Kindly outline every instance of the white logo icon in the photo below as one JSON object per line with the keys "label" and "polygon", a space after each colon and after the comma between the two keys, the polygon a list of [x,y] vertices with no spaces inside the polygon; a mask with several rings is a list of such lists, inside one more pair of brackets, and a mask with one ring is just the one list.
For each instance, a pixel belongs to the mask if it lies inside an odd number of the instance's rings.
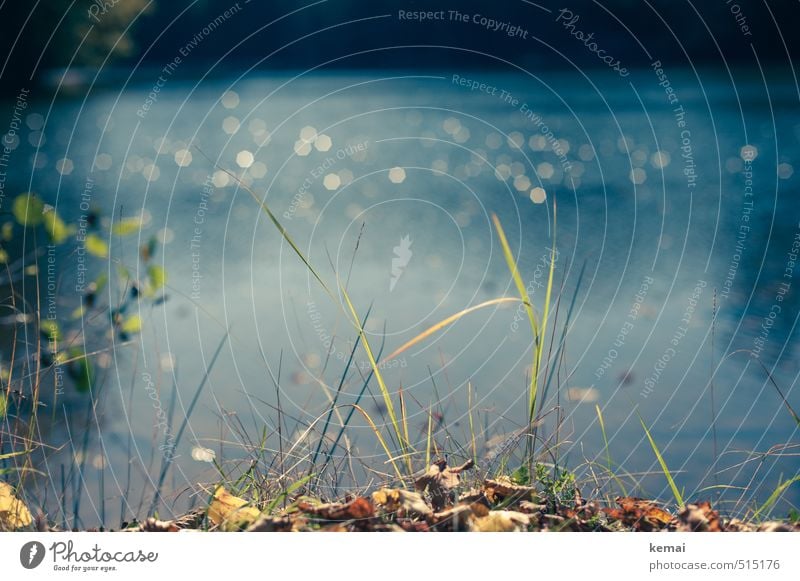
{"label": "white logo icon", "polygon": [[390,292],[393,291],[396,285],[410,261],[413,254],[410,249],[412,242],[409,235],[405,235],[400,241],[399,245],[393,248],[394,257],[392,258],[390,288]]}

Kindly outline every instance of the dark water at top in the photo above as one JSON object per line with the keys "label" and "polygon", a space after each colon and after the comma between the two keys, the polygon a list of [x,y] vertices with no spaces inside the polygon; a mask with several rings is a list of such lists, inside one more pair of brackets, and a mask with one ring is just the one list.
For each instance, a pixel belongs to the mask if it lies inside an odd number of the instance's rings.
{"label": "dark water at top", "polygon": [[[594,403],[602,408],[612,460],[637,476],[647,494],[670,497],[636,410],[649,426],[686,496],[722,496],[722,508],[736,514],[765,499],[780,481],[797,473],[797,428],[760,364],[765,365],[790,402],[796,402],[798,286],[793,258],[800,229],[794,170],[798,149],[797,88],[790,81],[764,84],[760,76],[736,78],[667,70],[677,100],[671,103],[652,70],[629,76],[594,79],[551,73],[543,77],[457,72],[488,87],[472,91],[448,75],[290,76],[168,83],[145,111],[152,83],[146,80],[118,91],[94,92],[84,101],[32,104],[29,110],[47,117],[36,168],[31,161],[39,134],[26,127],[14,155],[29,168],[11,175],[6,192],[35,190],[72,220],[78,219],[83,192],[109,216],[144,216],[142,235],[111,239],[111,261],[95,261],[97,271],[136,266],[137,247],[153,234],[166,243],[157,256],[169,273],[168,302],[141,310],[145,330],[131,344],[96,357],[104,380],[98,427],[90,426],[85,486],[96,491],[103,472],[106,503],[115,515],[123,496],[133,512],[141,494],[149,500],[163,457],[154,401],[174,411],[173,433],[178,429],[220,339],[231,332],[188,423],[164,488],[167,503],[185,507],[194,483],[216,479],[207,447],[224,467],[244,455],[241,447],[277,425],[275,378],[280,363],[281,405],[288,417],[308,423],[326,411],[357,334],[344,312],[337,285],[346,285],[360,317],[371,307],[367,328],[373,350],[385,341],[384,355],[450,314],[499,296],[517,296],[490,219],[495,212],[504,226],[540,315],[557,203],[555,294],[561,298],[549,321],[564,349],[551,351],[552,380],[544,410],[560,406],[559,455],[570,466],[607,461]],[[478,310],[383,366],[391,390],[404,387],[412,439],[424,451],[429,404],[438,400],[449,435],[439,431],[440,445],[469,447],[468,382],[473,386],[478,442],[515,431],[525,420],[532,331],[513,305]],[[199,152],[244,178],[269,205],[337,297],[328,296],[247,193]],[[385,458],[372,433],[357,419],[347,433],[363,462],[386,471]],[[360,349],[338,403],[354,404],[369,366]],[[61,253],[63,303],[74,301],[75,256]],[[82,498],[83,522],[99,522],[99,492]],[[51,494],[60,489],[58,470],[72,452],[50,456]],[[70,432],[79,452],[86,425],[77,403]],[[377,383],[360,402],[377,419],[381,418]],[[290,448],[304,431],[289,419],[284,447]],[[107,317],[86,322],[101,337],[109,328]],[[798,491],[789,488],[780,509],[799,503]],[[554,445],[555,412],[541,429]],[[700,491],[718,483],[740,488]],[[118,300],[119,287],[110,286],[108,300]],[[712,387],[717,418],[712,432]]]}

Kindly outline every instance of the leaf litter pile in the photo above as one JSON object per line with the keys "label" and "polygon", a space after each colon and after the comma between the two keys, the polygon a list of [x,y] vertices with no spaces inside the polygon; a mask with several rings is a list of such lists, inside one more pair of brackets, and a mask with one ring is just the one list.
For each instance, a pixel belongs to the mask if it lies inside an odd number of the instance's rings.
{"label": "leaf litter pile", "polygon": [[[545,531],[598,532],[631,531],[654,532],[662,531],[707,532],[800,531],[800,523],[778,522],[749,523],[738,519],[725,519],[706,502],[690,503],[673,514],[654,501],[631,497],[616,497],[616,506],[602,506],[596,501],[585,501],[577,488],[558,496],[517,482],[506,476],[485,480],[473,489],[462,485],[460,474],[475,467],[472,461],[453,468],[440,459],[414,481],[414,491],[397,488],[380,488],[369,495],[347,497],[341,502],[325,503],[300,493],[280,511],[275,511],[275,502],[264,510],[218,486],[206,508],[196,510],[175,520],[161,520],[151,517],[142,522],[125,525],[122,530],[129,532],[232,531],[268,532],[323,531],[430,532],[436,531],[503,532]],[[15,497],[10,486],[0,481],[0,530],[12,530],[30,526],[33,518],[24,503]],[[55,530],[39,525],[39,530]]]}

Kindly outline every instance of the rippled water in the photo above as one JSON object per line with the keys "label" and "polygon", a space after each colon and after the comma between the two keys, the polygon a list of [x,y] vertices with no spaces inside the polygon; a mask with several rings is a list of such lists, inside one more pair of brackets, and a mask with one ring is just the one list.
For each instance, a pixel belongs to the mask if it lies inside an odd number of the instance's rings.
{"label": "rippled water", "polygon": [[[648,494],[670,497],[637,415],[642,415],[686,495],[720,496],[723,508],[735,514],[766,498],[779,482],[797,472],[797,428],[760,364],[767,368],[789,402],[797,402],[796,324],[799,311],[793,259],[798,231],[795,165],[800,127],[790,107],[798,92],[792,83],[745,79],[668,70],[677,101],[671,103],[653,70],[600,81],[553,72],[541,78],[462,71],[458,76],[487,85],[472,92],[451,75],[318,75],[168,82],[145,111],[152,80],[91,94],[85,101],[35,102],[29,110],[47,121],[39,134],[37,116],[30,119],[13,154],[29,168],[10,173],[6,191],[33,189],[73,221],[80,217],[82,195],[109,216],[144,215],[142,236],[111,239],[111,264],[136,265],[137,246],[154,234],[165,243],[157,256],[169,273],[168,301],[142,311],[144,330],[130,344],[96,357],[105,381],[98,427],[89,426],[82,511],[83,523],[98,522],[102,496],[111,514],[134,512],[141,494],[148,505],[164,459],[157,409],[172,410],[174,435],[227,328],[231,332],[196,403],[163,488],[167,510],[185,507],[196,482],[216,479],[209,452],[226,468],[243,455],[242,446],[276,428],[278,397],[273,382],[280,370],[280,404],[287,417],[284,447],[291,447],[307,424],[326,411],[358,333],[343,314],[339,284],[346,287],[377,351],[385,342],[384,355],[450,314],[499,296],[517,296],[490,220],[496,212],[507,232],[536,307],[542,312],[549,250],[556,233],[558,306],[552,310],[551,384],[544,410],[559,407],[562,425],[555,434],[556,413],[550,413],[541,431],[565,463],[607,462],[594,403],[602,408],[612,460],[634,474]],[[412,440],[425,447],[429,404],[437,401],[444,426],[437,439],[450,450],[470,446],[467,384],[473,385],[474,416],[479,442],[499,440],[525,423],[531,337],[527,321],[514,305],[480,309],[382,366],[390,389],[404,388]],[[328,297],[248,193],[204,156],[240,176],[264,199],[335,295]],[[74,448],[50,455],[51,493],[57,497],[59,468],[73,451],[83,457],[86,399],[71,398],[69,430]],[[384,455],[371,433],[358,418],[347,433],[364,463],[386,471]],[[360,349],[337,402],[355,403],[370,365]],[[74,300],[75,255],[59,254],[63,308]],[[359,401],[378,419],[382,410],[377,384]],[[101,316],[86,323],[102,337],[110,323]],[[797,490],[788,489],[781,510],[800,501]],[[700,491],[715,483],[748,488]]]}

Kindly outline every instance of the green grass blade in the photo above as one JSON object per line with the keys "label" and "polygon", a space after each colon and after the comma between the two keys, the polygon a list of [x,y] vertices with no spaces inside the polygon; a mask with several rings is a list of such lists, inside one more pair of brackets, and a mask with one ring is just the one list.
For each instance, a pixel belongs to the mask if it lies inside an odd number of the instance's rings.
{"label": "green grass blade", "polygon": [[602,435],[604,443],[605,450],[608,468],[610,472],[613,472],[612,465],[612,461],[610,453],[606,430],[605,427],[604,420],[600,406],[596,403],[596,412],[601,430]]}
{"label": "green grass blade", "polygon": [[789,486],[796,482],[800,482],[800,473],[782,483],[776,488],[762,506],[757,509],[753,516],[753,519],[758,518],[760,514],[770,509],[774,505]]}
{"label": "green grass blade", "polygon": [[520,274],[513,254],[502,226],[496,214],[492,214],[492,219],[496,229],[506,262],[518,292],[522,300],[526,310],[535,342],[532,365],[533,369],[531,376],[529,394],[529,411],[530,421],[533,421],[537,391],[537,362],[542,342],[540,337],[540,333],[534,310],[528,294],[526,286]]}
{"label": "green grass blade", "polygon": [[365,333],[363,326],[360,325],[360,319],[357,314],[350,298],[343,286],[339,286],[352,316],[352,322],[358,331],[365,352],[377,381],[395,433],[401,449],[402,455],[406,457],[410,475],[413,471],[411,465],[411,457],[406,455],[406,451],[407,443],[404,439],[391,397],[391,395],[381,374]]}
{"label": "green grass blade", "polygon": [[254,200],[261,208],[285,240],[321,285],[328,295],[333,296],[325,283],[293,240],[286,229],[280,222],[265,202],[259,198],[255,192],[237,176],[225,168],[221,167],[216,163],[199,148],[196,146],[194,147],[215,167],[229,176],[243,189],[249,193]]}
{"label": "green grass blade", "polygon": [[642,417],[638,414],[642,426],[645,432],[649,442],[659,463],[676,501],[680,507],[685,505],[682,495],[678,489],[675,482],[661,453]]}
{"label": "green grass blade", "polygon": [[541,327],[539,334],[542,340],[537,342],[536,351],[536,361],[534,371],[536,378],[537,389],[533,391],[530,412],[530,420],[533,422],[536,418],[536,407],[538,391],[538,377],[541,366],[541,361],[544,348],[544,339],[546,336],[546,332],[553,286],[555,263],[556,241],[557,207],[554,199],[553,208],[553,231],[552,246],[549,271]]}
{"label": "green grass blade", "polygon": [[298,490],[315,476],[313,473],[305,476],[293,483],[274,499],[270,503],[265,512],[269,514],[285,499],[294,492]]}

